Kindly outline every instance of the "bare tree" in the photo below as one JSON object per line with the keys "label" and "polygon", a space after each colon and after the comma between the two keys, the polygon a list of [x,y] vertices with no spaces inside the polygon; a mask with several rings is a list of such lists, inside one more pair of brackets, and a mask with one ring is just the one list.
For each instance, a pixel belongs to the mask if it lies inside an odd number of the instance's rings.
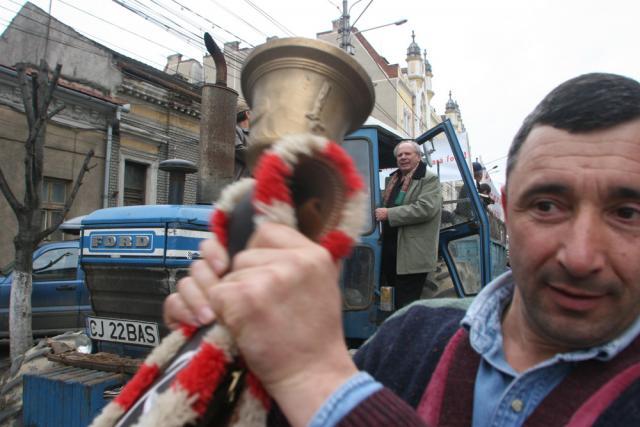
{"label": "bare tree", "polygon": [[89,171],[89,162],[94,154],[93,149],[88,152],[73,184],[72,190],[65,202],[61,216],[43,231],[41,201],[40,197],[43,178],[44,147],[47,122],[55,115],[64,109],[64,104],[48,111],[60,76],[61,64],[57,65],[51,77],[47,63],[43,59],[35,73],[29,77],[26,64],[20,64],[16,66],[28,128],[28,136],[25,142],[24,171],[25,190],[22,204],[10,187],[0,167],[0,189],[15,214],[18,224],[18,232],[14,238],[15,260],[10,298],[9,315],[10,350],[12,363],[33,345],[31,320],[32,316],[31,296],[32,288],[32,255],[38,244],[47,236],[56,230],[68,212],[76,196],[83,179],[85,172]]}

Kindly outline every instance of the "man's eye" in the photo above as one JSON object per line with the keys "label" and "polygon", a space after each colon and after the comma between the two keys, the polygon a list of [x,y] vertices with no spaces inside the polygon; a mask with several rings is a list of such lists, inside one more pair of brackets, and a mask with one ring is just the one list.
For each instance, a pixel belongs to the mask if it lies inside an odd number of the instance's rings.
{"label": "man's eye", "polygon": [[631,207],[621,207],[616,210],[616,212],[617,216],[622,219],[627,220],[636,220],[640,219],[640,212],[637,208]]}
{"label": "man's eye", "polygon": [[535,207],[538,211],[547,213],[552,212],[555,208],[556,210],[556,206],[553,202],[546,200],[542,200],[544,201],[539,201],[534,204]]}

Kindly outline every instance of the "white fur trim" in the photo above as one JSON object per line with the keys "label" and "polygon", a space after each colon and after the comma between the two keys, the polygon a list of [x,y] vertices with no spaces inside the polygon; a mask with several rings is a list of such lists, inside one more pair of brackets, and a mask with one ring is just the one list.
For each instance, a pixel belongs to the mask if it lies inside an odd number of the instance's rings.
{"label": "white fur trim", "polygon": [[275,143],[273,145],[270,150],[281,158],[290,165],[293,166],[297,164],[299,156],[302,155],[312,156],[313,152],[319,152],[323,151],[329,141],[327,138],[322,137],[308,133],[308,134],[287,135],[283,137]]}
{"label": "white fur trim", "polygon": [[146,358],[144,363],[147,365],[155,365],[162,369],[177,353],[180,348],[187,342],[187,338],[180,329],[179,329],[172,332],[164,338],[158,346],[154,348],[150,354]]}
{"label": "white fur trim", "polygon": [[213,344],[224,353],[227,362],[231,361],[237,353],[237,349],[234,341],[227,328],[217,323],[205,334],[203,341]]}
{"label": "white fur trim", "polygon": [[215,204],[215,208],[227,213],[231,212],[233,208],[237,205],[244,195],[250,192],[255,185],[255,180],[252,178],[244,178],[226,187],[222,192],[218,200]]}
{"label": "white fur trim", "polygon": [[172,386],[169,389],[157,396],[156,400],[151,410],[142,416],[135,427],[154,427],[158,426],[169,427],[182,427],[197,420],[198,414],[191,407],[197,396],[189,396],[186,390],[178,386]]}
{"label": "white fur trim", "polygon": [[267,412],[260,401],[252,395],[248,385],[245,385],[234,413],[230,427],[260,427],[266,425],[267,416]]}
{"label": "white fur trim", "polygon": [[280,201],[274,201],[269,205],[258,201],[254,201],[254,207],[257,211],[254,217],[254,224],[258,225],[265,222],[271,222],[283,224],[297,229],[297,221],[294,208],[287,203]]}
{"label": "white fur trim", "polygon": [[111,427],[115,425],[125,412],[123,408],[119,405],[113,401],[105,406],[100,414],[94,419],[90,425],[90,427]]}

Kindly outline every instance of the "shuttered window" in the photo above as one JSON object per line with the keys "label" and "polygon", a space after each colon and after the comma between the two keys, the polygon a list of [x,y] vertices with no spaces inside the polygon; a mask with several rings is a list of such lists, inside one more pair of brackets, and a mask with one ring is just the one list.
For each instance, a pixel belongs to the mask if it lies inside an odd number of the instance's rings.
{"label": "shuttered window", "polygon": [[138,205],[145,204],[147,172],[148,165],[131,161],[125,161],[124,182],[124,196],[123,201],[125,206]]}

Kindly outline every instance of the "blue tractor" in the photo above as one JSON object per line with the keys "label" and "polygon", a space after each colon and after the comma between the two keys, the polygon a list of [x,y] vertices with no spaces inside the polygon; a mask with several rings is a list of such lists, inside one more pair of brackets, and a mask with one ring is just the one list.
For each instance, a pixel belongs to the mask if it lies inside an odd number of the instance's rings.
{"label": "blue tractor", "polygon": [[[154,205],[112,208],[99,210],[85,217],[82,223],[81,263],[90,293],[93,313],[87,320],[87,330],[96,351],[143,356],[168,332],[161,321],[162,301],[174,290],[178,280],[188,274],[189,263],[198,257],[198,243],[209,236],[208,223],[214,206],[208,205]],[[444,121],[415,140],[423,146],[426,160],[436,168],[443,182],[443,218],[439,245],[440,269],[428,278],[423,295],[427,297],[469,297],[506,268],[504,239],[491,230],[489,219],[478,194],[463,150],[449,121]],[[372,335],[391,309],[388,293],[381,292],[381,241],[380,228],[374,218],[374,209],[380,205],[384,176],[396,166],[392,148],[403,138],[382,124],[368,124],[346,137],[343,146],[352,157],[365,181],[368,196],[367,226],[351,255],[344,264],[341,280],[343,295],[345,335],[355,345]],[[460,217],[454,214],[456,204],[469,204],[470,217]],[[461,184],[471,189],[466,200],[456,199]],[[448,159],[447,165],[437,160],[444,156]]]}

